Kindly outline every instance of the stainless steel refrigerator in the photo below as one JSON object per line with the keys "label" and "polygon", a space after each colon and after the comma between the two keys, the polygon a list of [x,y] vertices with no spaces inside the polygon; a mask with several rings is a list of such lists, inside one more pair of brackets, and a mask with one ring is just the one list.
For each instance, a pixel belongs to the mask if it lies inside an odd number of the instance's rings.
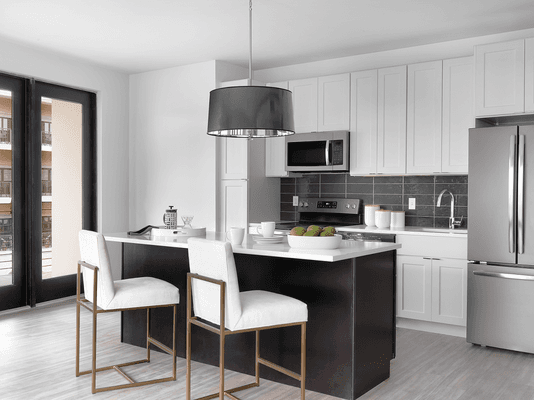
{"label": "stainless steel refrigerator", "polygon": [[525,352],[534,353],[534,126],[500,126],[496,127],[469,129],[468,241],[468,288],[467,319],[467,342]]}

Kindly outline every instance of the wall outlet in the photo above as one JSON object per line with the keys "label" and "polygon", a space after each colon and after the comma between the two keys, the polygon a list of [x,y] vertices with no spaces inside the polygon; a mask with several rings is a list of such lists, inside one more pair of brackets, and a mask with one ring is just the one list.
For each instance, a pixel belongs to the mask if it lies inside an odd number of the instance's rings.
{"label": "wall outlet", "polygon": [[415,210],[416,208],[416,199],[414,198],[409,198],[409,203],[408,208],[411,210]]}
{"label": "wall outlet", "polygon": [[293,196],[293,206],[298,206],[299,202],[299,197],[297,196]]}

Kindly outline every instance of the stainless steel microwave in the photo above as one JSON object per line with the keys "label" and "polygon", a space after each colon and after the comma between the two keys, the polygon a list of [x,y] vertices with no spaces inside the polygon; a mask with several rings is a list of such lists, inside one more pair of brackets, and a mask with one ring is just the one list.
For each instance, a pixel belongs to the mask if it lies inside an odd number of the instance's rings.
{"label": "stainless steel microwave", "polygon": [[301,133],[286,137],[286,171],[293,172],[343,172],[349,170],[349,131],[331,131],[325,132]]}

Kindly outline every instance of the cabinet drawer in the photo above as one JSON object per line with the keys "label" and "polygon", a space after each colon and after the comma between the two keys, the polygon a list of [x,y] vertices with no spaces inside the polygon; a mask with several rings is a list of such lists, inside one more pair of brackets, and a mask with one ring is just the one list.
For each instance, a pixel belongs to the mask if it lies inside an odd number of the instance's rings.
{"label": "cabinet drawer", "polygon": [[403,246],[397,250],[397,254],[402,255],[411,255],[436,258],[446,258],[467,259],[467,238],[453,237],[426,236],[410,235],[397,235],[396,241]]}

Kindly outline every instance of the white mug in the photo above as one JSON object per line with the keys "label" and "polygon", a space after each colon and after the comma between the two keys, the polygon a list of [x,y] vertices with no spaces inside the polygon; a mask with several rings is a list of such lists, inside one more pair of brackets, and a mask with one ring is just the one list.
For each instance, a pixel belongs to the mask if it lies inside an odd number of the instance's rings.
{"label": "white mug", "polygon": [[375,225],[375,212],[381,207],[378,205],[365,205],[364,219],[365,225],[369,226],[370,227],[374,227]]}
{"label": "white mug", "polygon": [[260,225],[257,229],[258,233],[263,235],[263,237],[268,238],[273,237],[275,228],[275,222],[261,222],[261,227]]}
{"label": "white mug", "polygon": [[226,234],[226,238],[230,240],[231,244],[235,245],[239,245],[242,244],[244,238],[245,230],[244,228],[236,227],[231,227],[229,231]]}
{"label": "white mug", "polygon": [[375,222],[376,226],[380,229],[384,229],[390,227],[391,211],[389,210],[376,210],[375,215]]}

